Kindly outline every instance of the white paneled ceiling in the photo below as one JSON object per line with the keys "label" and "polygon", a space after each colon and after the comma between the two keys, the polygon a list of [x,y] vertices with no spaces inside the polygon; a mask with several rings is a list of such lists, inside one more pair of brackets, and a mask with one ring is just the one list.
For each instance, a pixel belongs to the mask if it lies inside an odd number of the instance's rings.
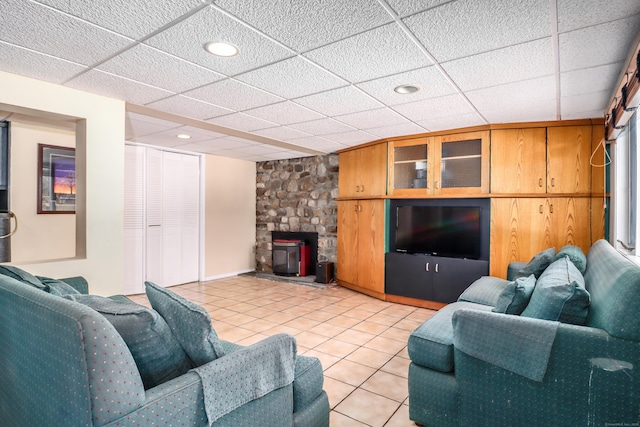
{"label": "white paneled ceiling", "polygon": [[[3,0],[0,12],[0,70],[127,101],[126,137],[129,141],[255,161],[282,159],[325,153],[381,138],[492,123],[603,117],[640,30],[640,0],[386,0],[156,0]],[[240,54],[226,59],[205,52],[205,43],[220,40],[237,46]],[[420,91],[402,96],[392,89],[405,84],[418,86]],[[191,134],[191,140],[176,139],[178,133]]]}

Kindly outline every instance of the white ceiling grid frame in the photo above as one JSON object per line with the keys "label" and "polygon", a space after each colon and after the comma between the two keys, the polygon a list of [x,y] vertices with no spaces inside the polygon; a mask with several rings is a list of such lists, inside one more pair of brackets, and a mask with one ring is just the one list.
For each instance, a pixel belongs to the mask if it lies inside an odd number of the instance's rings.
{"label": "white ceiling grid frame", "polygon": [[223,107],[190,97],[183,95],[176,95],[148,103],[145,106],[172,113],[201,120],[205,120],[234,113],[235,111]]}

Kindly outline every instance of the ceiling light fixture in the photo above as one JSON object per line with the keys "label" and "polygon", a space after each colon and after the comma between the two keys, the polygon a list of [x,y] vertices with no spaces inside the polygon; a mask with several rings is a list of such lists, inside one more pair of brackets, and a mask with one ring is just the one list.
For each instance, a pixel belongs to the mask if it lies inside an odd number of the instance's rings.
{"label": "ceiling light fixture", "polygon": [[403,94],[409,94],[417,92],[419,89],[419,87],[412,85],[403,85],[395,87],[394,90],[396,93]]}
{"label": "ceiling light fixture", "polygon": [[231,57],[236,55],[240,52],[237,47],[228,43],[222,42],[207,42],[204,47],[206,51],[217,56],[226,57]]}
{"label": "ceiling light fixture", "polygon": [[176,137],[180,139],[191,139],[191,136],[187,134],[177,134]]}

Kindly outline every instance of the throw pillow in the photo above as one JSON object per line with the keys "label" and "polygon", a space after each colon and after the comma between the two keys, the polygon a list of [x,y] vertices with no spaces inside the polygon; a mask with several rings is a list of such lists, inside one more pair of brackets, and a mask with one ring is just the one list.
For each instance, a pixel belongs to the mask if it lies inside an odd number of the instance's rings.
{"label": "throw pillow", "polygon": [[567,256],[551,264],[540,277],[537,282],[529,303],[521,315],[525,317],[530,317],[580,325],[584,325],[587,319],[590,296],[584,285],[584,278]]}
{"label": "throw pillow", "polygon": [[81,293],[70,285],[64,282],[59,280],[41,276],[35,276],[38,280],[49,288],[48,291],[51,294],[61,296],[72,294],[79,294]]}
{"label": "throw pillow", "polygon": [[19,268],[14,266],[4,265],[0,265],[0,274],[2,274],[13,278],[21,282],[49,293],[49,287],[43,283],[31,274]]}
{"label": "throw pillow", "polygon": [[126,299],[119,298],[113,299],[94,295],[73,294],[64,296],[64,298],[81,303],[99,312],[111,323],[121,336],[127,345],[135,361],[141,376],[145,389],[149,389],[186,373],[191,367],[190,361],[179,343],[173,335],[169,327],[162,317],[155,311]]}
{"label": "throw pillow", "polygon": [[527,264],[524,268],[523,268],[515,275],[514,280],[520,277],[527,277],[533,274],[538,279],[542,273],[551,263],[554,257],[555,253],[555,248],[552,247],[540,252],[533,257]]}
{"label": "throw pillow", "polygon": [[556,261],[566,256],[568,256],[571,261],[582,274],[584,274],[586,270],[587,259],[581,248],[577,246],[573,245],[566,245],[559,250],[552,261]]}
{"label": "throw pillow", "polygon": [[492,311],[494,312],[517,315],[521,314],[526,307],[534,290],[536,283],[535,277],[533,274],[526,278],[519,278],[507,285],[501,293],[495,306]]}
{"label": "throw pillow", "polygon": [[145,282],[146,294],[152,306],[165,320],[193,363],[195,368],[216,359],[218,355],[216,348],[218,344],[218,337],[212,326],[210,315],[205,309],[170,290],[159,286],[151,282]]}
{"label": "throw pillow", "polygon": [[483,276],[475,281],[462,293],[458,299],[458,301],[464,301],[491,306],[495,306],[498,301],[501,294],[505,288],[510,282],[503,279],[491,276]]}

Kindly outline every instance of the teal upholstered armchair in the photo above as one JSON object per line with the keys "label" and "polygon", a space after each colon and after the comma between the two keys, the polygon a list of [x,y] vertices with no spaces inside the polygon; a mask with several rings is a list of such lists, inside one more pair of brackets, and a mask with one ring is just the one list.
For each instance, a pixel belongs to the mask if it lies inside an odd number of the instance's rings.
{"label": "teal upholstered armchair", "polygon": [[[0,266],[0,329],[0,370],[4,379],[0,382],[0,418],[2,425],[21,426],[208,426],[284,426],[325,427],[329,425],[329,406],[326,393],[322,390],[323,370],[318,359],[296,355],[296,344],[294,338],[281,333],[248,347],[243,347],[219,340],[213,331],[206,311],[167,290],[156,287],[150,290],[152,304],[165,311],[164,315],[133,303],[125,297],[103,298],[82,294],[76,288],[87,291],[82,279],[69,280],[71,284],[44,278],[37,278],[17,269]],[[175,323],[181,318],[193,323],[196,330],[199,317],[201,329],[182,336]],[[176,310],[170,316],[165,310]],[[208,330],[203,321],[209,321]]]}

